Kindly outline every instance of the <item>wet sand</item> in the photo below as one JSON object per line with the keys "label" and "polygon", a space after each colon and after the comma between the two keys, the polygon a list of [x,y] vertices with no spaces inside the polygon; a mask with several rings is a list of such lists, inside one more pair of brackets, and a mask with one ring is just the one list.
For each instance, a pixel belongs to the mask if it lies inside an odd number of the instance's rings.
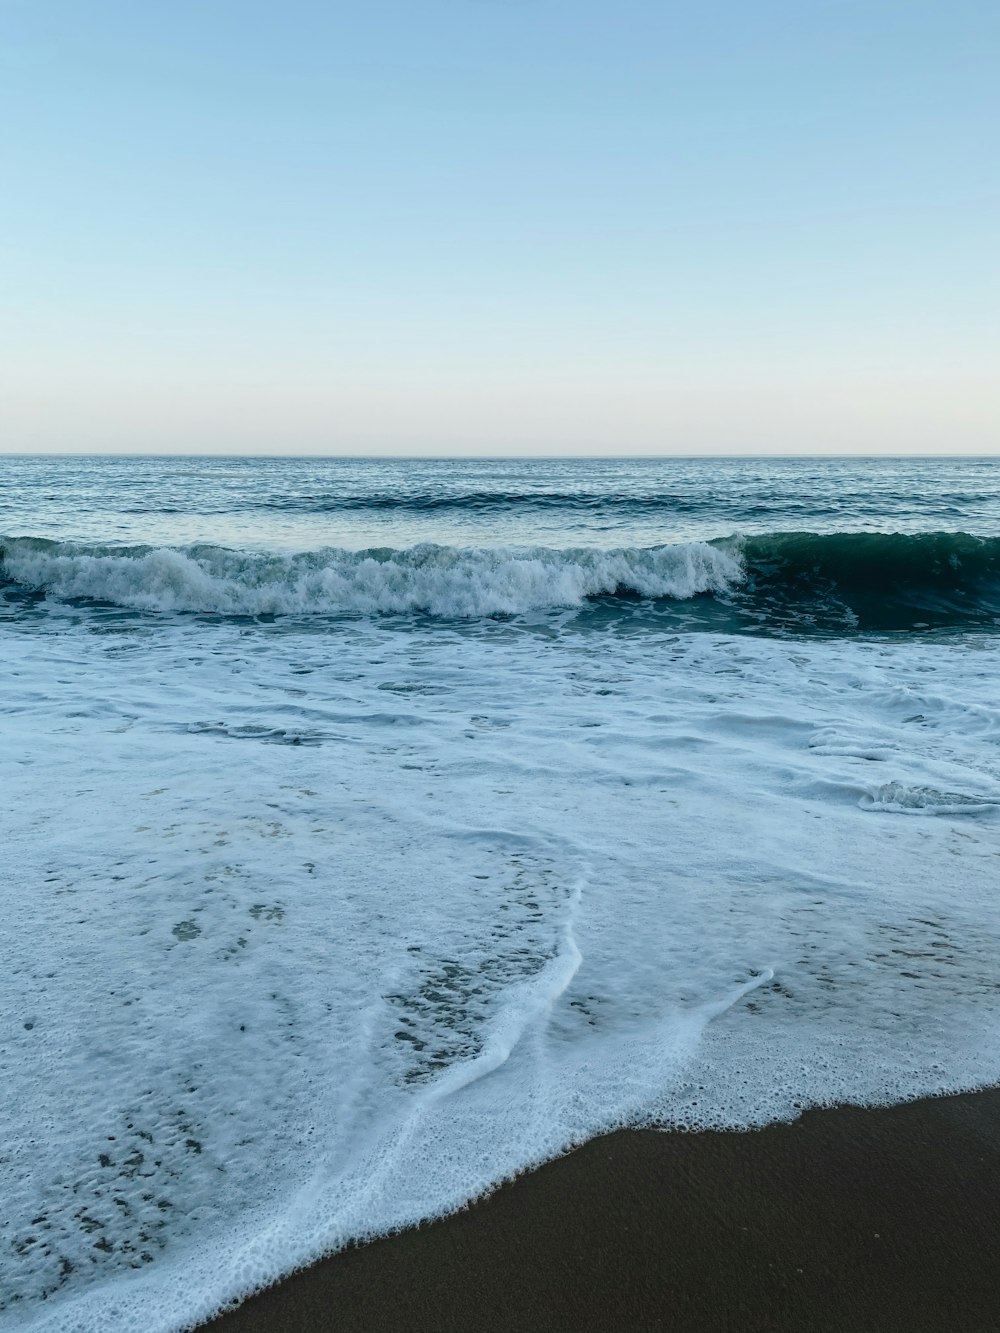
{"label": "wet sand", "polygon": [[873,1110],[848,1108],[807,1112],[798,1122],[741,1134],[621,1132],[596,1140],[522,1178],[456,1216],[340,1253],[302,1271],[206,1326],[212,1333],[365,1332],[377,1333],[596,1333],[603,1330],[792,1333],[823,1331],[965,1333],[1000,1329],[1000,1089]]}

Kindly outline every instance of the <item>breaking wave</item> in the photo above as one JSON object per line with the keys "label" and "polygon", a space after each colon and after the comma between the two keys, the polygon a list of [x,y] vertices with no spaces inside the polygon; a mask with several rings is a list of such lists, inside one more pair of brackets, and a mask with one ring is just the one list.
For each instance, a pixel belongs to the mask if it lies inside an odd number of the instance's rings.
{"label": "breaking wave", "polygon": [[286,555],[237,551],[209,545],[179,547],[101,546],[18,537],[0,541],[0,576],[6,585],[64,600],[86,600],[146,611],[247,615],[374,615],[420,613],[451,619],[516,615],[603,602],[679,604],[698,599],[712,603],[716,626],[724,612],[730,629],[851,632],[1000,626],[1000,539],[945,532],[918,534],[780,532],[755,536],[620,549],[523,547],[471,548],[426,544],[405,549],[375,548],[359,551],[331,548]]}
{"label": "breaking wave", "polygon": [[544,548],[467,549],[427,544],[404,550],[384,548],[355,552],[332,548],[292,555],[246,553],[208,546],[177,548],[108,548],[21,538],[7,541],[2,545],[2,570],[8,581],[65,599],[86,598],[144,610],[246,614],[379,614],[421,612],[447,618],[464,618],[580,606],[589,598],[620,593],[652,599],[686,599],[702,593],[727,591],[743,578],[740,555],[703,542],[630,550],[551,550]]}

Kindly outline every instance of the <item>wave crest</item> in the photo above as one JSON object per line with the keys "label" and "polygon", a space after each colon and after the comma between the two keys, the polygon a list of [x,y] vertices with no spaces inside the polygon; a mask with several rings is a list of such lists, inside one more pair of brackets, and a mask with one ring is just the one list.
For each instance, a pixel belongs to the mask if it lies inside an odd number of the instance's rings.
{"label": "wave crest", "polygon": [[463,618],[577,607],[589,598],[623,593],[646,598],[688,599],[698,594],[729,591],[741,582],[745,573],[739,552],[700,542],[648,548],[610,550],[526,548],[457,548],[427,544],[403,550],[373,549],[356,552],[332,548],[292,555],[245,553],[212,546],[110,548],[25,538],[7,539],[0,549],[5,579],[65,599],[89,599],[141,610],[241,614],[385,614],[422,612],[445,618]]}
{"label": "wave crest", "polygon": [[639,548],[456,547],[424,543],[407,549],[375,548],[359,551],[329,548],[295,554],[266,554],[205,545],[181,547],[96,546],[26,537],[0,540],[0,579],[60,600],[81,599],[145,611],[178,611],[230,615],[371,615],[421,613],[452,620],[580,608],[591,599],[657,600],[661,617],[673,606],[680,621],[725,631],[853,633],[1000,626],[1000,538],[941,532],[915,534],[779,532]]}

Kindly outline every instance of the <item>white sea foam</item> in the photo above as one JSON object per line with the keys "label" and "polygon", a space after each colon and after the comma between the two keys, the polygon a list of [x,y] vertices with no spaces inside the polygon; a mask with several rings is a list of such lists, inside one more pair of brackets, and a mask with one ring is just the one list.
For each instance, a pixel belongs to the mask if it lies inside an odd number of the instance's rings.
{"label": "white sea foam", "polygon": [[578,606],[587,598],[624,588],[646,597],[685,599],[700,593],[725,591],[742,581],[743,570],[739,555],[699,541],[646,549],[460,548],[427,544],[406,550],[354,551],[327,549],[290,556],[229,551],[218,547],[115,549],[14,538],[4,542],[2,568],[9,579],[63,598],[90,598],[136,609],[237,614],[369,614],[426,611],[441,617],[474,617]]}
{"label": "white sea foam", "polygon": [[12,1330],[177,1330],[327,1249],[453,1209],[506,1177],[604,1129],[631,1124],[756,1125],[815,1103],[889,1101],[1000,1078],[1000,993],[996,986],[1000,765],[996,646],[785,642],[697,635],[626,635],[354,622],[329,631],[43,613],[5,627],[0,657],[6,687],[2,725],[4,954],[0,999],[12,1033],[0,1094],[3,1318]]}

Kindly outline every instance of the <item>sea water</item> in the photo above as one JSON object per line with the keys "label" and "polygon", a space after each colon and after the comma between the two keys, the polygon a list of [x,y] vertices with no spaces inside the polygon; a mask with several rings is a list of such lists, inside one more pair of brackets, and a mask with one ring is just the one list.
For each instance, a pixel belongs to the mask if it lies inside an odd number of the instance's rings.
{"label": "sea water", "polygon": [[17,458],[0,461],[0,721],[2,940],[0,1319],[13,1330],[178,1330],[328,1250],[450,1211],[512,1175],[614,1126],[753,1127],[823,1103],[881,1103],[992,1083],[1000,1079],[1000,463],[985,459],[467,461]]}

